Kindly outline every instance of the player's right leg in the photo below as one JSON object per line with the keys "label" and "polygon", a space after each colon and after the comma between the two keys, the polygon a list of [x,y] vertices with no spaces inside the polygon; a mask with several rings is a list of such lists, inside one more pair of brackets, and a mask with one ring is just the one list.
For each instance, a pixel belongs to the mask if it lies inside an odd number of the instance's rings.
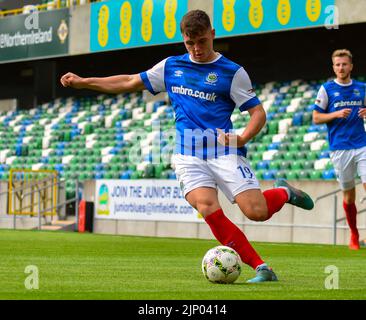
{"label": "player's right leg", "polygon": [[[256,282],[271,281],[277,280],[272,270],[270,270],[257,253],[241,230],[226,217],[218,201],[217,188],[216,180],[212,173],[208,168],[208,162],[196,157],[188,156],[178,154],[173,156],[172,160],[176,175],[179,182],[185,198],[204,218],[216,239],[223,245],[229,246],[236,250],[240,256],[242,261],[250,266],[257,271]],[[266,267],[269,272],[264,272]]]}
{"label": "player's right leg", "polygon": [[305,192],[296,189],[291,186],[285,181],[279,181],[278,186],[272,189],[261,192],[259,183],[252,168],[246,158],[233,154],[220,156],[216,159],[212,159],[208,161],[211,172],[220,188],[231,203],[237,203],[242,212],[250,219],[256,221],[264,221],[269,219],[285,205],[286,201],[290,203],[309,210],[314,206],[313,201]]}
{"label": "player's right leg", "polygon": [[357,227],[357,209],[355,203],[356,196],[355,189],[355,183],[354,178],[356,170],[361,177],[366,176],[366,152],[365,148],[362,148],[356,151],[357,150],[339,150],[331,152],[331,159],[340,187],[343,192],[343,206],[345,214],[351,233],[349,245],[350,250],[359,250],[359,235]]}
{"label": "player's right leg", "polygon": [[277,180],[274,185],[274,188],[284,188],[288,193],[289,197],[287,202],[291,204],[306,210],[310,210],[314,208],[314,203],[311,197],[305,192],[292,186],[286,181],[282,179],[281,180]]}
{"label": "player's right leg", "polygon": [[217,190],[212,188],[200,187],[189,192],[186,196],[187,201],[199,212],[201,213],[216,239],[223,245],[228,246],[237,251],[240,256],[242,261],[256,270],[256,276],[247,282],[254,283],[269,281],[277,281],[277,278],[272,269],[267,266],[257,253],[241,230],[226,217],[220,206],[217,195]]}
{"label": "player's right leg", "polygon": [[356,194],[355,187],[351,188],[353,189],[344,190],[343,193],[343,206],[345,213],[347,222],[349,226],[351,233],[350,237],[349,248],[352,250],[356,250],[360,249],[359,240],[359,233],[357,227],[357,209],[355,203]]}

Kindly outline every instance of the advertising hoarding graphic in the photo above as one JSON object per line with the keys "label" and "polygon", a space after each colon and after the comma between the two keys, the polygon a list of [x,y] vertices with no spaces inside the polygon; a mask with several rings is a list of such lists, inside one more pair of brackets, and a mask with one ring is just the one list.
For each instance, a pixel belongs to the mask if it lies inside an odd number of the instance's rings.
{"label": "advertising hoarding graphic", "polygon": [[7,17],[0,19],[0,63],[21,60],[33,59],[42,57],[67,55],[69,51],[69,9],[61,9],[48,12],[34,12],[27,14]]}
{"label": "advertising hoarding graphic", "polygon": [[123,1],[105,1],[91,4],[90,31],[90,51],[94,52],[99,51],[164,44],[181,42],[182,40],[179,30],[179,24],[181,19],[188,9],[188,0],[125,0]]}
{"label": "advertising hoarding graphic", "polygon": [[213,22],[217,37],[241,35],[256,33],[314,27],[323,26],[327,25],[327,18],[329,18],[329,8],[335,6],[335,0],[240,0],[214,0],[214,13]]}
{"label": "advertising hoarding graphic", "polygon": [[100,219],[129,220],[172,221],[183,221],[196,222],[203,221],[201,215],[194,209],[189,204],[184,198],[178,182],[174,180],[142,180],[97,180],[95,194],[96,203],[95,210],[95,218]]}

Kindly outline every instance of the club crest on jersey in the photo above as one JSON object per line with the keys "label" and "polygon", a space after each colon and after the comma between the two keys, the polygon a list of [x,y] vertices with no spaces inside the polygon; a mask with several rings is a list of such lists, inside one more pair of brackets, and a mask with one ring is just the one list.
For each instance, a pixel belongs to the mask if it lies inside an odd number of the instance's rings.
{"label": "club crest on jersey", "polygon": [[336,97],[340,96],[340,93],[339,92],[335,92],[334,95],[334,97]]}
{"label": "club crest on jersey", "polygon": [[179,70],[175,70],[174,75],[174,76],[179,77],[181,77],[183,75],[183,71]]}
{"label": "club crest on jersey", "polygon": [[218,80],[218,74],[214,72],[210,72],[207,76],[206,79],[205,84],[208,84],[215,85],[215,84]]}
{"label": "club crest on jersey", "polygon": [[354,95],[359,96],[360,96],[360,91],[358,89],[354,89],[353,91]]}

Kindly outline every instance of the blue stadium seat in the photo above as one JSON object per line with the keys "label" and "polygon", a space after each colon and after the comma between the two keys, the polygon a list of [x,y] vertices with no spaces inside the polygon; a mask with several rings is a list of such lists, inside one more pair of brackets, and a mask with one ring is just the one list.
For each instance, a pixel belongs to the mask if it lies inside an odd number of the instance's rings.
{"label": "blue stadium seat", "polygon": [[335,179],[336,176],[335,173],[334,169],[330,169],[328,170],[324,170],[322,173],[322,178],[326,180],[331,180]]}
{"label": "blue stadium seat", "polygon": [[96,172],[95,175],[95,179],[103,179],[104,177],[104,171],[98,171],[100,172]]}
{"label": "blue stadium seat", "polygon": [[293,117],[293,120],[292,125],[295,126],[301,126],[303,121],[303,112],[296,112]]}
{"label": "blue stadium seat", "polygon": [[273,170],[275,169],[272,170],[268,170],[263,172],[263,180],[275,180],[277,174],[277,170]]}
{"label": "blue stadium seat", "polygon": [[330,158],[330,154],[329,150],[323,150],[325,151],[321,151],[318,158],[320,159],[325,158]]}
{"label": "blue stadium seat", "polygon": [[257,163],[256,170],[265,170],[269,168],[269,161],[267,160],[262,160],[264,161],[260,161]]}
{"label": "blue stadium seat", "polygon": [[278,150],[281,143],[277,142],[275,142],[268,145],[268,150]]}

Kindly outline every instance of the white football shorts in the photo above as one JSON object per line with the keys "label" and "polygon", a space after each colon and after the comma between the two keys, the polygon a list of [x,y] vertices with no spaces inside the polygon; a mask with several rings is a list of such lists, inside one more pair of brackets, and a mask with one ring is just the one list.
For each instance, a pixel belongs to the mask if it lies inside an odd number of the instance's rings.
{"label": "white football shorts", "polygon": [[330,152],[330,157],[333,164],[336,175],[342,190],[349,190],[355,187],[355,179],[357,174],[363,183],[366,183],[366,146],[358,149],[344,150],[338,150]]}
{"label": "white football shorts", "polygon": [[197,188],[202,187],[220,188],[227,198],[233,203],[235,203],[235,196],[244,191],[252,189],[260,189],[258,181],[248,161],[245,157],[234,154],[224,155],[217,158],[204,160],[190,155],[174,154],[172,158],[172,166],[175,170],[176,175],[184,195],[184,197],[191,191]]}

